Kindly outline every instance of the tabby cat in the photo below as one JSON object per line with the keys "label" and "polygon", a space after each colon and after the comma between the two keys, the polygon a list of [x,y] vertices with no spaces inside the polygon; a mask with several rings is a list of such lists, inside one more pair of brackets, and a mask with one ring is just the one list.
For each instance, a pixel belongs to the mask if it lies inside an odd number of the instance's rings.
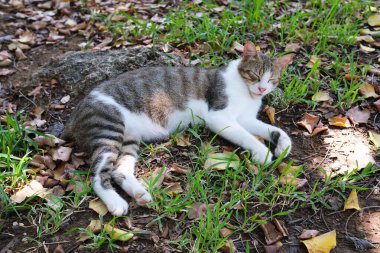
{"label": "tabby cat", "polygon": [[151,196],[139,182],[134,175],[135,164],[137,159],[140,141],[154,141],[166,138],[180,126],[184,128],[199,121],[197,116],[203,120],[211,131],[218,133],[227,140],[250,151],[254,159],[261,163],[271,162],[273,156],[270,150],[254,136],[258,135],[268,141],[276,140],[277,144],[273,155],[278,156],[284,152],[288,154],[291,148],[291,140],[283,130],[255,119],[262,103],[262,98],[278,85],[280,75],[286,64],[283,58],[273,59],[257,52],[253,43],[247,42],[241,59],[230,62],[227,66],[210,70],[193,67],[147,67],[124,73],[99,85],[77,105],[65,129],[63,138],[75,141],[78,148],[88,153],[94,171],[93,186],[95,192],[102,200],[113,215],[122,215],[128,212],[128,204],[112,187],[111,179],[117,184],[142,206],[153,200]]}

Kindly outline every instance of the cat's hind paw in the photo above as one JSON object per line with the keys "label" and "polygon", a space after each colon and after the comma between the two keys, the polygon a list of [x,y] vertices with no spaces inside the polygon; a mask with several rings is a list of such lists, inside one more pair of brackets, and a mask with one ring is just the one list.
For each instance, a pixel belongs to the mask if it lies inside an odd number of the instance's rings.
{"label": "cat's hind paw", "polygon": [[265,149],[265,152],[264,150],[256,153],[252,153],[252,159],[257,161],[261,164],[268,163],[272,162],[273,156],[273,155],[269,149]]}
{"label": "cat's hind paw", "polygon": [[276,157],[279,157],[286,151],[285,157],[290,153],[292,144],[290,137],[285,133],[281,133],[281,134],[278,139],[276,148],[274,152]]}
{"label": "cat's hind paw", "polygon": [[134,197],[136,201],[136,202],[139,206],[143,206],[146,207],[148,203],[152,202],[153,200],[151,194],[144,189],[137,190],[139,191],[134,192]]}

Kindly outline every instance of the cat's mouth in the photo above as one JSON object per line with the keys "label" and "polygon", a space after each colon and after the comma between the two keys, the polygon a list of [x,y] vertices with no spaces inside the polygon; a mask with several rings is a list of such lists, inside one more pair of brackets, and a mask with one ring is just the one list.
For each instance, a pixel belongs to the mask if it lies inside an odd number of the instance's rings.
{"label": "cat's mouth", "polygon": [[251,91],[250,90],[251,96],[255,96],[258,97],[256,96],[260,97],[264,96],[264,93],[258,93]]}

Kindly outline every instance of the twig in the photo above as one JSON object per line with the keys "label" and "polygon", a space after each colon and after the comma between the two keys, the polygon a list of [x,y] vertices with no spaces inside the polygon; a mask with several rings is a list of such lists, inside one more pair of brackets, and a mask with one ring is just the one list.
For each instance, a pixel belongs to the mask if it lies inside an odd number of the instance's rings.
{"label": "twig", "polygon": [[49,245],[60,244],[67,243],[71,243],[71,241],[61,241],[57,242],[44,242],[45,245]]}
{"label": "twig", "polygon": [[[347,228],[349,220],[351,219],[353,215],[359,212],[360,211],[356,211],[350,215],[347,220],[345,226],[345,233],[347,237],[348,235]],[[369,206],[367,207],[361,208],[361,210],[371,209],[372,208],[380,208],[380,206]]]}

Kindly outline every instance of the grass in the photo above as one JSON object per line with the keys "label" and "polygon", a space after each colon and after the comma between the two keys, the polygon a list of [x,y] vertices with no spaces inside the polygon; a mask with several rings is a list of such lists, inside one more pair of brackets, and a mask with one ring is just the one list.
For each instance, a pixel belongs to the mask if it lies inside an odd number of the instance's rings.
{"label": "grass", "polygon": [[[99,22],[105,26],[107,32],[113,35],[115,44],[125,41],[137,44],[152,38],[154,49],[165,44],[185,51],[190,60],[201,59],[201,66],[217,67],[240,55],[232,50],[235,42],[243,44],[246,39],[266,45],[268,54],[278,56],[288,43],[295,42],[301,45],[300,52],[281,78],[281,91],[269,96],[269,100],[275,101],[276,107],[281,108],[291,105],[304,104],[313,109],[317,103],[310,98],[319,90],[328,91],[333,98],[335,107],[346,109],[361,100],[358,90],[362,83],[359,79],[346,80],[345,74],[365,76],[369,65],[358,65],[358,53],[354,45],[355,38],[369,13],[367,8],[373,2],[363,1],[313,0],[303,4],[292,2],[297,6],[287,5],[280,1],[244,1],[233,1],[223,8],[214,1],[205,1],[201,4],[195,4],[191,1],[183,1],[177,6],[171,6],[162,23],[144,19],[137,11],[127,12],[121,10],[111,14],[91,11],[86,1],[82,1],[83,11],[91,14],[93,24]],[[357,169],[340,176],[333,177],[319,168],[325,179],[312,182],[308,190],[301,190],[291,184],[282,185],[279,181],[280,174],[275,168],[283,159],[278,159],[275,163],[262,166],[251,163],[248,153],[235,151],[241,159],[238,168],[219,171],[203,167],[209,154],[221,149],[215,143],[216,137],[205,137],[204,129],[198,125],[187,130],[192,139],[194,156],[191,156],[189,172],[185,177],[174,176],[185,192],[174,194],[164,187],[154,187],[161,174],[146,181],[155,201],[151,204],[158,216],[149,225],[157,224],[161,231],[166,220],[175,220],[177,228],[184,229],[181,238],[170,242],[185,252],[215,252],[228,242],[229,238],[221,235],[219,231],[226,226],[235,234],[250,233],[260,225],[275,217],[284,217],[303,208],[310,208],[316,212],[322,208],[332,209],[326,198],[333,195],[344,199],[348,189],[365,190],[360,185],[361,181],[379,171],[369,165],[361,171]],[[40,150],[30,137],[40,133],[23,128],[22,123],[25,119],[19,114],[14,117],[6,115],[6,123],[1,125],[0,132],[1,144],[0,163],[0,218],[5,218],[12,213],[27,209],[29,218],[35,229],[35,237],[29,239],[38,243],[46,237],[57,233],[68,220],[73,210],[84,207],[93,190],[86,184],[89,176],[88,171],[79,171],[77,176],[82,180],[72,182],[82,187],[83,191],[75,190],[60,199],[51,199],[56,204],[32,197],[17,206],[8,197],[31,179],[27,172],[29,160]],[[111,251],[118,249],[118,243],[104,230],[96,234],[84,228],[72,228],[68,233],[78,230],[87,234],[90,238],[86,246],[90,249],[96,249],[102,246]],[[159,152],[173,158],[171,147],[180,133],[176,132],[167,143],[145,145],[141,152],[142,163],[150,168],[150,162]],[[202,205],[204,209],[197,219],[189,219],[189,213],[197,204]],[[304,67],[313,54],[321,60],[321,65],[315,64],[310,68]],[[301,166],[295,177],[305,177]],[[119,218],[114,217],[107,223],[115,225]],[[256,174],[251,168],[255,165],[259,169]],[[358,13],[363,16],[362,21],[356,17]],[[155,11],[161,17],[158,7]]]}

